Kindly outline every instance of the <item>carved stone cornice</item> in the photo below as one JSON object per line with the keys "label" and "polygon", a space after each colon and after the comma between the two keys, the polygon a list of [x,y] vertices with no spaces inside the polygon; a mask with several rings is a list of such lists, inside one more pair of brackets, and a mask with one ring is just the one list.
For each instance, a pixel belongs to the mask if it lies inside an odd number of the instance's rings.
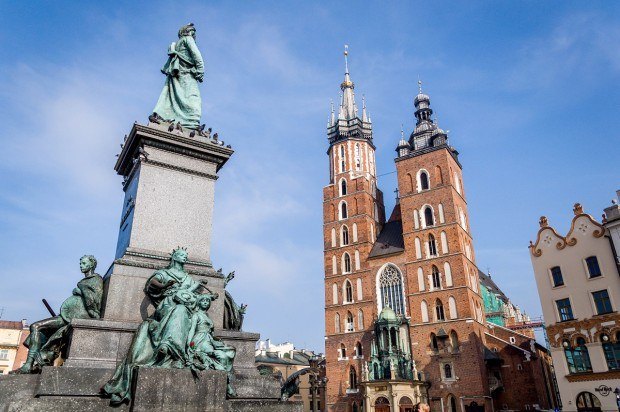
{"label": "carved stone cornice", "polygon": [[155,127],[145,126],[135,123],[134,124],[131,131],[124,143],[115,166],[117,173],[123,176],[128,176],[135,171],[135,165],[142,157],[139,152],[141,147],[145,145],[205,161],[216,164],[216,172],[220,169],[234,152],[231,148],[225,147],[214,140],[208,140],[199,136],[191,138],[185,136],[179,132],[168,132]]}

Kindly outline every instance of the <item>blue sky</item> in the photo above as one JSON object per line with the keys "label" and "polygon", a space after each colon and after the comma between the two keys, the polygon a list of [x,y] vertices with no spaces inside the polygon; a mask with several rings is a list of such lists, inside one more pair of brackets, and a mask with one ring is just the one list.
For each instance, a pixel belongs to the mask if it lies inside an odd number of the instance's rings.
{"label": "blue sky", "polygon": [[[373,122],[379,175],[395,171],[393,161],[402,123],[409,134],[414,124],[412,102],[420,75],[442,128],[450,130],[451,143],[460,151],[479,268],[489,267],[498,285],[533,317],[541,314],[527,247],[537,230],[541,213],[562,233],[566,233],[576,200],[597,219],[620,185],[618,179],[620,48],[620,6],[612,2],[493,2],[252,2],[0,2],[0,251],[0,308],[4,308],[3,319],[39,319],[47,315],[39,299],[46,297],[56,309],[80,277],[77,260],[84,253],[96,254],[103,274],[113,259],[122,200],[121,179],[112,169],[120,143],[134,121],[145,122],[165,81],[159,70],[180,25],[191,21],[197,25],[199,46],[206,61],[206,80],[202,87],[203,120],[237,151],[217,181],[212,260],[215,266],[238,272],[230,288],[239,301],[249,303],[246,328],[271,339],[323,351],[322,187],[328,183],[325,128],[330,99],[337,100],[343,74],[342,45],[350,44],[350,67],[359,103],[364,93]],[[391,211],[396,175],[388,173],[379,180]]]}

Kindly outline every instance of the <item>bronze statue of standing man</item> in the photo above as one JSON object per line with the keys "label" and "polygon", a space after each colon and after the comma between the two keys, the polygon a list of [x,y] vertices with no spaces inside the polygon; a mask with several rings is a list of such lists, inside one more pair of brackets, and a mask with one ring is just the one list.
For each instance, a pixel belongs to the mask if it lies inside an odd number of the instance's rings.
{"label": "bronze statue of standing man", "polygon": [[84,276],[73,290],[72,295],[61,304],[60,315],[35,322],[30,325],[30,334],[23,344],[30,349],[27,358],[21,368],[17,369],[14,373],[35,373],[40,372],[42,366],[52,365],[55,359],[60,355],[63,348],[66,344],[66,333],[72,319],[100,318],[101,307],[103,292],[103,279],[95,271],[98,262],[93,255],[85,255],[80,260],[80,269]]}
{"label": "bronze statue of standing man", "polygon": [[198,129],[200,125],[201,109],[201,99],[198,84],[204,80],[204,63],[195,41],[196,35],[196,30],[192,22],[180,28],[178,34],[179,40],[171,44],[168,50],[168,59],[161,71],[166,75],[166,81],[156,106],[153,111],[153,117],[160,120],[171,121],[189,129]]}

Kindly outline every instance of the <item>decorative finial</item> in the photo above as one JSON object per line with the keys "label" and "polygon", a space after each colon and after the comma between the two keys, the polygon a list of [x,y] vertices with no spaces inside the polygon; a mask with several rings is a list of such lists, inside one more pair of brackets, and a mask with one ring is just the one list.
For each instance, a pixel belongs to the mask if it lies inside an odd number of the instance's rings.
{"label": "decorative finial", "polygon": [[331,111],[332,115],[334,112],[334,104],[333,99],[330,99]]}
{"label": "decorative finial", "polygon": [[366,108],[365,99],[365,94],[362,94],[362,104],[364,110]]}
{"label": "decorative finial", "polygon": [[344,47],[345,66],[345,74],[349,74],[348,63],[348,57],[347,59],[348,53],[348,46],[346,43]]}
{"label": "decorative finial", "polygon": [[575,203],[574,206],[573,210],[575,215],[577,216],[578,215],[583,214],[583,208],[581,204],[579,203]]}
{"label": "decorative finial", "polygon": [[405,140],[404,139],[404,126],[401,122],[401,139]]}
{"label": "decorative finial", "polygon": [[539,220],[539,224],[541,228],[548,227],[548,221],[546,216],[541,216]]}
{"label": "decorative finial", "polygon": [[419,75],[418,76],[418,82],[419,94],[422,94],[422,82]]}

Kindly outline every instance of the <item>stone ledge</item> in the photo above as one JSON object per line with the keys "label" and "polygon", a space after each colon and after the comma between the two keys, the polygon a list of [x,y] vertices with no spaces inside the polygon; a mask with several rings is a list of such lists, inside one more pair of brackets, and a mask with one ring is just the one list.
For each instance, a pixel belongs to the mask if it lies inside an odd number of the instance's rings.
{"label": "stone ledge", "polygon": [[99,397],[101,394],[101,389],[105,384],[114,374],[114,369],[71,367],[43,367],[38,386],[35,392],[35,396],[86,396]]}
{"label": "stone ledge", "polygon": [[298,401],[261,400],[251,400],[233,399],[228,401],[228,412],[257,412],[261,411],[280,412],[303,412],[303,403]]}

